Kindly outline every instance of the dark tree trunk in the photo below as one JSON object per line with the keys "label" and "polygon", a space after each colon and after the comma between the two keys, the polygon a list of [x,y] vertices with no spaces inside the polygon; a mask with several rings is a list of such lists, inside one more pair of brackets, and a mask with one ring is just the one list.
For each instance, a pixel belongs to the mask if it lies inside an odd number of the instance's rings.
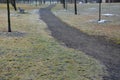
{"label": "dark tree trunk", "polygon": [[77,4],[76,0],[74,0],[74,3],[75,15],[77,15]]}
{"label": "dark tree trunk", "polygon": [[14,8],[15,12],[17,9],[16,4],[16,0],[11,0],[11,3]]}
{"label": "dark tree trunk", "polygon": [[85,0],[85,3],[89,3],[87,2],[89,1]]}
{"label": "dark tree trunk", "polygon": [[7,7],[8,19],[8,32],[11,32],[11,27],[10,14],[10,9],[9,4],[9,0],[7,0]]}

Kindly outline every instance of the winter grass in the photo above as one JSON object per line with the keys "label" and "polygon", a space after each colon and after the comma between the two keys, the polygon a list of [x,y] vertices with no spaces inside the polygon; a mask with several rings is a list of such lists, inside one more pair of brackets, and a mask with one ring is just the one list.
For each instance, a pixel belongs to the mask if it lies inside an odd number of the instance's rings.
{"label": "winter grass", "polygon": [[[98,4],[94,3],[92,4],[88,3],[90,4],[79,4],[77,5],[78,11],[78,15],[74,15],[74,5],[72,4],[67,4],[67,10],[63,9],[62,5],[57,5],[52,9],[53,13],[57,16],[62,20],[72,26],[80,30],[81,31],[86,33],[90,35],[104,36],[107,39],[109,39],[113,41],[118,44],[120,44],[120,3],[112,3],[108,4],[106,3],[102,3],[102,11],[101,20],[105,20],[106,22],[98,24],[98,18],[99,18],[98,14],[99,9]],[[112,14],[115,16],[106,16],[103,14]]]}
{"label": "winter grass", "polygon": [[[49,35],[51,34],[46,25],[42,20],[40,20],[38,13],[37,15],[38,10],[32,10],[34,9],[29,6],[32,9],[29,9],[27,14],[21,14],[12,10],[11,11],[12,14],[20,15],[18,16],[11,16],[11,22],[12,32],[7,32],[7,16],[6,9],[0,9],[0,80],[102,80],[102,76],[107,74],[106,73],[105,68],[99,61],[97,61],[91,57],[86,55],[86,54],[76,50],[72,49],[66,47],[61,45],[52,37]],[[23,7],[24,8],[26,9],[27,8]]]}

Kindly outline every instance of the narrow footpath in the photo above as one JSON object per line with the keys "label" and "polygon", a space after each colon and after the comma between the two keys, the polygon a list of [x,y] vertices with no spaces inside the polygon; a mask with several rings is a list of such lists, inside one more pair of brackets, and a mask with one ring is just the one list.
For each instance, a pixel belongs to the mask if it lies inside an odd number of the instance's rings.
{"label": "narrow footpath", "polygon": [[81,30],[78,30],[70,26],[62,21],[58,18],[51,12],[51,8],[55,6],[48,6],[50,7],[40,9],[39,13],[41,18],[47,25],[52,34],[52,36],[58,40],[60,42],[64,42],[67,47],[76,49],[81,51],[93,57],[98,60],[107,67],[107,71],[108,71],[110,76],[105,76],[104,75],[103,80],[120,80],[120,45],[115,44],[110,41],[105,40],[103,37],[91,36],[88,35],[82,32],[79,31]]}

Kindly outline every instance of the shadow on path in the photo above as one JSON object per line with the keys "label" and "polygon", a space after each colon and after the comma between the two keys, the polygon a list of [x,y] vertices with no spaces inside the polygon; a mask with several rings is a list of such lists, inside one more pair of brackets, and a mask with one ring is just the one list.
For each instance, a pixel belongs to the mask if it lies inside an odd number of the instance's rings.
{"label": "shadow on path", "polygon": [[65,43],[66,46],[72,48],[77,49],[81,51],[82,51],[88,55],[92,56],[103,63],[107,68],[107,72],[108,71],[110,76],[105,76],[104,75],[103,80],[120,80],[120,45],[113,44],[112,42],[108,41],[107,41],[103,38],[102,37],[90,36],[84,33],[83,33],[76,29],[63,22],[59,19],[51,12],[51,8],[55,6],[49,6],[48,8],[44,8],[40,9],[39,13],[41,17],[42,20],[47,24],[49,29],[51,30],[52,36],[56,38],[57,40],[62,42]]}

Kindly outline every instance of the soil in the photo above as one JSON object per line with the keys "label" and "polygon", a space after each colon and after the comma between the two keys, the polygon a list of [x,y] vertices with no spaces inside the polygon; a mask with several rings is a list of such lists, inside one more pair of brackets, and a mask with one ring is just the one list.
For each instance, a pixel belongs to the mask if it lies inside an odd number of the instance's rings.
{"label": "soil", "polygon": [[50,6],[49,7],[40,9],[39,14],[40,14],[40,18],[47,24],[50,31],[51,31],[51,35],[55,38],[60,42],[66,43],[65,44],[67,47],[76,49],[81,51],[87,54],[88,55],[92,56],[92,57],[97,59],[98,60],[107,67],[107,70],[109,74],[109,76],[105,76],[104,75],[103,80],[120,80],[120,45],[115,44],[111,41],[107,40],[103,37],[96,36],[92,36],[88,35],[65,23],[58,18],[51,12],[51,8],[55,6],[52,5]]}

